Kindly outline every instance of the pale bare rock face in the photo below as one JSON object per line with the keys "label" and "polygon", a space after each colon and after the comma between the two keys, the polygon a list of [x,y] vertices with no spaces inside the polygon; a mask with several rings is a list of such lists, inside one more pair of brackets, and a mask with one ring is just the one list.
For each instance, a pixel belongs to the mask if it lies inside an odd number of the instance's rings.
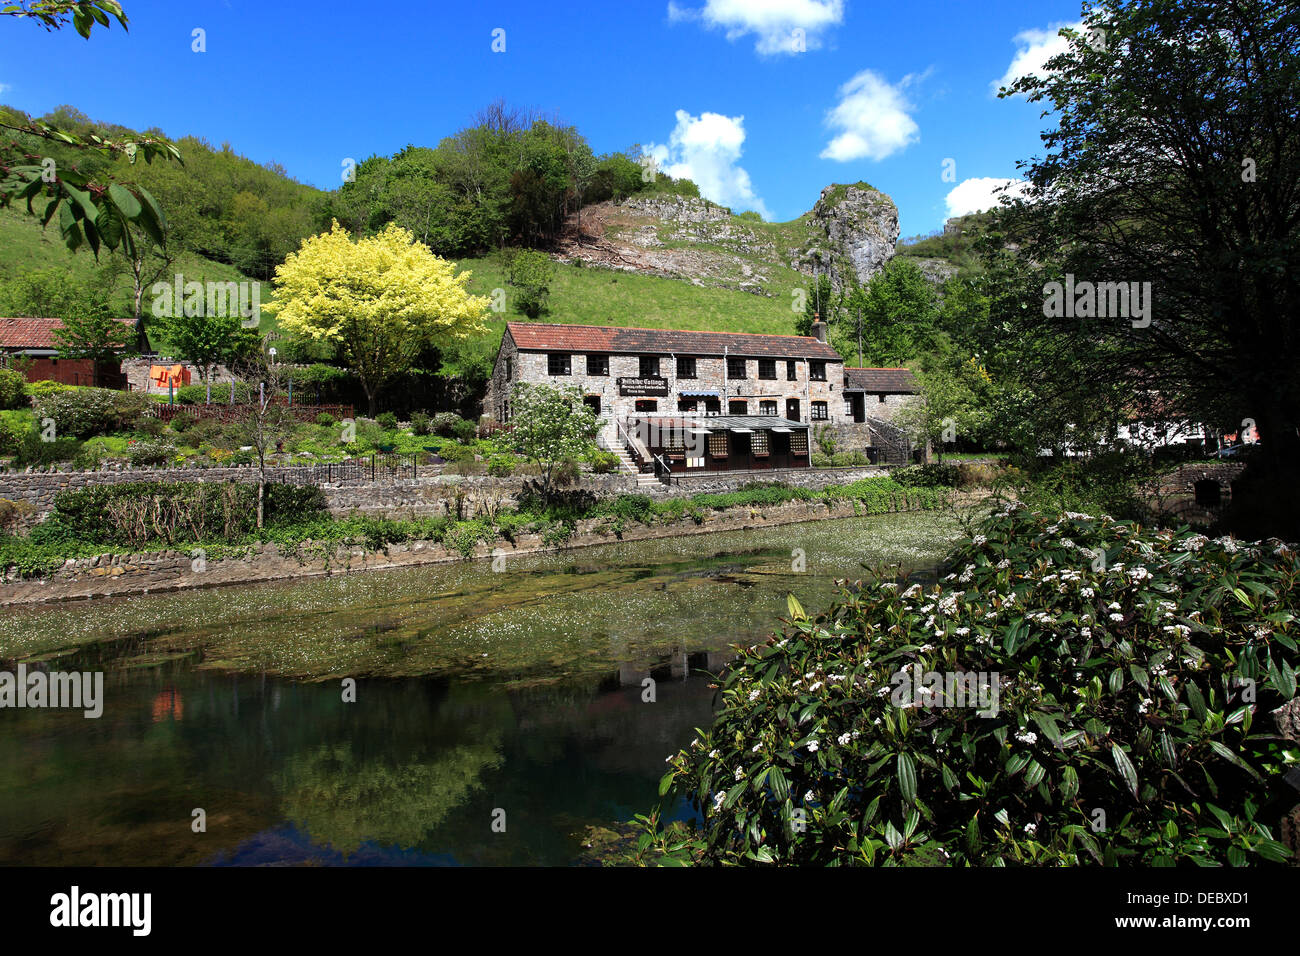
{"label": "pale bare rock face", "polygon": [[1300,742],[1300,697],[1296,697],[1270,713],[1274,721],[1280,735],[1293,741]]}
{"label": "pale bare rock face", "polygon": [[813,263],[820,258],[821,268],[829,267],[834,288],[840,289],[850,271],[863,286],[887,264],[894,254],[900,230],[897,207],[888,196],[864,184],[835,185],[825,187],[812,211],[812,224],[818,237],[825,237],[818,247],[805,250],[798,265],[800,271],[811,273]]}

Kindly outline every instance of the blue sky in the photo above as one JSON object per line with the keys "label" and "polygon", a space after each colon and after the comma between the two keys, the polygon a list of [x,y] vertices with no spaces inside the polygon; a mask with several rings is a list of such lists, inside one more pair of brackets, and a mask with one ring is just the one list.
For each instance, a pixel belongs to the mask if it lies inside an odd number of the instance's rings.
{"label": "blue sky", "polygon": [[[497,98],[557,115],[580,129],[598,153],[637,145],[652,149],[665,170],[696,179],[706,195],[735,209],[754,208],[775,220],[790,220],[810,208],[825,184],[866,180],[898,203],[903,236],[937,230],[948,215],[987,205],[991,187],[1016,175],[1015,161],[1041,153],[1039,106],[995,97],[996,83],[1009,73],[1034,69],[1057,41],[1055,28],[1078,20],[1078,0],[909,0],[625,0],[615,3],[470,2],[381,5],[323,0],[309,4],[260,0],[123,0],[131,32],[96,30],[88,42],[69,29],[49,35],[30,22],[0,21],[0,100],[37,115],[66,102],[101,120],[224,142],[258,162],[278,161],[296,178],[326,189],[339,185],[345,160],[393,152],[410,143],[430,146],[469,123],[480,108]],[[194,52],[195,30],[202,30],[206,52]]]}

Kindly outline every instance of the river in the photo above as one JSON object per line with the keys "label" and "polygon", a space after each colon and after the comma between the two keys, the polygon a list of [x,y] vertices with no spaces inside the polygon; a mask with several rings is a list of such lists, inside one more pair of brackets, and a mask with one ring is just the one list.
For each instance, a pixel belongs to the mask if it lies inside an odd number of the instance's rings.
{"label": "river", "polygon": [[955,518],[911,513],[622,544],[507,559],[503,567],[477,562],[10,610],[0,621],[0,667],[104,672],[103,716],[90,720],[75,710],[0,709],[0,865],[566,865],[579,860],[583,828],[625,820],[653,805],[666,759],[712,720],[712,675],[725,666],[731,644],[766,639],[786,612],[787,592],[813,612],[833,597],[837,579],[860,579],[870,567],[892,574],[929,576],[959,531]]}

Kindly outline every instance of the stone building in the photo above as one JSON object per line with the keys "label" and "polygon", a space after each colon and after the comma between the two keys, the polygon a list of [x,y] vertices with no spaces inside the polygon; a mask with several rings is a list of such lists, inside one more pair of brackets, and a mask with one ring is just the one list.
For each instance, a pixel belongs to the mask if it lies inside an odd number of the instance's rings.
{"label": "stone building", "polygon": [[498,423],[510,421],[509,396],[514,381],[578,387],[600,418],[613,421],[645,414],[679,413],[778,416],[797,423],[835,422],[844,417],[844,361],[824,340],[824,325],[820,337],[604,327],[508,322],[485,401],[485,413]]}
{"label": "stone building", "polygon": [[501,424],[511,422],[511,390],[517,381],[576,387],[602,422],[601,444],[622,455],[629,454],[634,468],[648,470],[656,459],[675,472],[809,467],[814,430],[860,426],[862,447],[873,444],[867,423],[914,387],[906,370],[868,370],[848,381],[841,356],[825,342],[825,324],[815,323],[813,336],[687,331],[508,322],[485,400],[485,415]]}

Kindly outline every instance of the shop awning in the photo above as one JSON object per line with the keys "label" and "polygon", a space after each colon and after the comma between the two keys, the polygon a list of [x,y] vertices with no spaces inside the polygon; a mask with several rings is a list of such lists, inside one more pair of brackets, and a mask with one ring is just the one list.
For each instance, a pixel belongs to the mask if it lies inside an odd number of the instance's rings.
{"label": "shop awning", "polygon": [[682,397],[697,398],[719,398],[719,392],[715,390],[680,390],[678,394]]}
{"label": "shop awning", "polygon": [[753,429],[745,428],[741,428],[733,427],[728,430],[734,433],[752,434],[754,431]]}
{"label": "shop awning", "polygon": [[794,430],[784,427],[775,427],[769,430],[773,432],[784,433],[790,433]]}

